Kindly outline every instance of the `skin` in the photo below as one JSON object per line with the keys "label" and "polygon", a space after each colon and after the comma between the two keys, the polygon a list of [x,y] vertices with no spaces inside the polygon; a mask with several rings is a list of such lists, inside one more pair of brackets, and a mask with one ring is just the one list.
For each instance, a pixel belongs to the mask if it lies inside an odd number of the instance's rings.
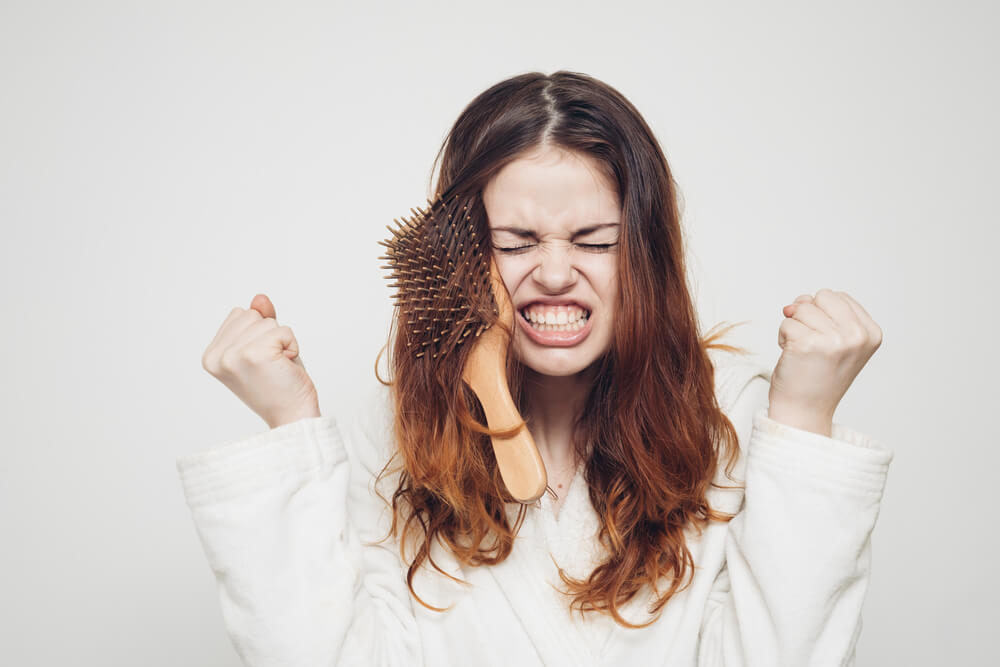
{"label": "skin", "polygon": [[865,309],[849,293],[823,288],[812,295],[802,294],[781,310],[786,319],[779,326],[778,341],[782,353],[772,373],[769,395],[769,417],[777,422],[828,437],[832,436],[833,415],[845,393],[882,342],[882,330]]}
{"label": "skin", "polygon": [[[519,326],[515,329],[514,352],[526,368],[527,423],[550,476],[550,483],[556,490],[565,489],[575,470],[571,440],[572,425],[593,380],[595,365],[611,344],[617,297],[617,246],[601,249],[592,246],[617,243],[621,224],[621,211],[616,189],[601,172],[594,158],[553,146],[542,145],[505,166],[483,189],[483,202],[489,219],[495,260],[516,310],[539,298],[569,298],[586,305],[591,312],[592,328],[586,339],[571,347],[548,346],[533,341]],[[580,230],[601,223],[615,223],[584,234]],[[501,228],[518,227],[520,234]],[[513,253],[503,250],[523,246]]]}

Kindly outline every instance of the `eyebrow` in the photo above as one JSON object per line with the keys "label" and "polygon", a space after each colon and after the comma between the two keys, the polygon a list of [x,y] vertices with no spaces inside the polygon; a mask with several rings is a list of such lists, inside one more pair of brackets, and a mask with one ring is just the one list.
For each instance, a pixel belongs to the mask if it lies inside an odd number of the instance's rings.
{"label": "eyebrow", "polygon": [[[534,231],[523,228],[510,226],[499,226],[493,228],[489,231],[502,231],[509,232],[520,237],[535,237]],[[588,234],[601,229],[609,227],[617,227],[621,224],[617,222],[611,222],[607,223],[601,223],[581,228],[575,231],[573,235],[574,237]]]}

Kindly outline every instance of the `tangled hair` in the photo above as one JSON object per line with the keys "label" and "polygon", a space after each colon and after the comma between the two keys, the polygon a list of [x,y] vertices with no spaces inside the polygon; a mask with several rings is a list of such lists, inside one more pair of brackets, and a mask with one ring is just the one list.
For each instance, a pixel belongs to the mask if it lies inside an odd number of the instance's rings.
{"label": "tangled hair", "polygon": [[[437,186],[431,192],[462,191],[477,200],[468,224],[477,225],[480,238],[490,238],[487,217],[479,195],[502,167],[534,148],[549,145],[592,156],[617,188],[624,223],[618,253],[618,309],[610,348],[597,362],[596,377],[574,427],[573,448],[583,462],[589,496],[600,522],[599,538],[608,555],[584,581],[571,578],[560,568],[571,608],[608,614],[626,628],[652,624],[672,595],[688,586],[694,563],[682,532],[691,523],[701,530],[710,520],[729,521],[734,515],[717,512],[705,498],[723,457],[730,476],[738,453],[737,433],[716,400],[710,347],[745,353],[743,349],[715,341],[735,325],[702,339],[688,286],[676,189],[664,153],[641,115],[621,93],[601,81],[573,71],[522,74],[500,82],[479,94],[461,113],[442,145],[434,164],[441,160]],[[431,558],[431,544],[437,538],[465,566],[495,565],[508,558],[528,507],[513,500],[500,479],[482,409],[474,393],[460,380],[468,342],[435,366],[414,358],[393,331],[399,328],[397,307],[387,346],[392,377],[395,454],[378,476],[400,472],[398,487],[390,499],[393,513],[390,535],[398,535],[401,553],[406,562],[406,541],[412,538],[416,547],[406,578],[409,590],[422,605],[435,611],[446,611],[425,603],[413,588],[414,575],[424,561],[452,580]],[[657,595],[648,612],[656,615],[651,621],[635,626],[618,613],[647,584]],[[523,415],[522,367],[512,353],[508,357],[508,382]],[[661,592],[659,582],[666,577],[670,585]]]}

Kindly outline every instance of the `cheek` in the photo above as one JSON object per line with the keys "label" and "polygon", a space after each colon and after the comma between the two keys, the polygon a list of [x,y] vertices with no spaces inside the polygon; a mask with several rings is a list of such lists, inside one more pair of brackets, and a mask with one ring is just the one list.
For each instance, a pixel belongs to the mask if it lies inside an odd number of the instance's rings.
{"label": "cheek", "polygon": [[613,271],[607,271],[599,278],[600,282],[599,290],[602,303],[613,313],[617,306],[619,287],[617,277],[617,273]]}
{"label": "cheek", "polygon": [[498,254],[493,254],[494,262],[501,277],[509,293],[513,295],[527,273],[523,262],[518,262],[516,257],[505,257]]}
{"label": "cheek", "polygon": [[619,305],[618,301],[617,286],[616,284],[612,284],[609,289],[609,294],[608,298],[609,302],[609,310],[612,316],[617,315]]}

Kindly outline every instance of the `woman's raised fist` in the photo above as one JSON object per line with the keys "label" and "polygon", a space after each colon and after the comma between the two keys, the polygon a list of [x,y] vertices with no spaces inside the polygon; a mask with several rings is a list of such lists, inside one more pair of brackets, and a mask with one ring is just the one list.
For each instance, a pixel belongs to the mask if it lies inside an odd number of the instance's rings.
{"label": "woman's raised fist", "polygon": [[235,307],[225,319],[202,357],[202,367],[225,385],[272,428],[304,418],[320,416],[316,389],[301,360],[297,341],[290,327],[277,325],[274,306],[265,294],[257,294],[247,309]]}

